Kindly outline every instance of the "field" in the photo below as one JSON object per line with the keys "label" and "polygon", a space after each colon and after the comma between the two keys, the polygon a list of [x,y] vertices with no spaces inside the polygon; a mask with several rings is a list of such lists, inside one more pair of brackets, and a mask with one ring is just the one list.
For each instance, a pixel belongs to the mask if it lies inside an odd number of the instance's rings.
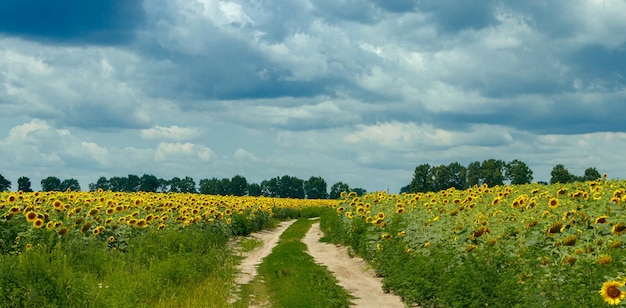
{"label": "field", "polygon": [[621,301],[626,294],[623,290],[626,230],[626,181],[600,179],[596,181],[549,185],[476,186],[467,190],[450,189],[438,192],[400,195],[377,192],[360,196],[344,193],[341,200],[304,200],[183,194],[90,192],[0,192],[0,306],[33,307],[153,307],[218,307],[227,306],[232,295],[238,258],[232,247],[233,239],[276,225],[277,221],[289,218],[321,216],[320,224],[327,240],[350,247],[351,252],[366,259],[383,279],[383,288],[400,296],[407,306],[418,304],[422,307],[471,307],[475,306],[516,307],[596,307]]}

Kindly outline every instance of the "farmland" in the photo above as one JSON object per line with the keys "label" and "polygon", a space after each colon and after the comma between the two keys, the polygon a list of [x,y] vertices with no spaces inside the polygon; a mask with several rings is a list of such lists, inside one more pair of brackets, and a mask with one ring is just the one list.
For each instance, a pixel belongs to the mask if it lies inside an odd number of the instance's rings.
{"label": "farmland", "polygon": [[230,247],[232,239],[274,226],[278,221],[290,218],[321,216],[320,225],[328,241],[348,246],[352,254],[362,256],[383,279],[383,288],[400,296],[407,305],[418,304],[422,307],[483,306],[595,306],[621,302],[624,262],[626,181],[600,179],[593,181],[546,185],[537,184],[488,186],[474,186],[465,190],[448,189],[437,192],[398,195],[378,192],[358,196],[354,193],[343,193],[339,200],[318,200],[220,196],[179,193],[126,193],[105,191],[87,192],[0,192],[0,303],[27,307],[82,306],[130,307],[143,306],[226,306],[233,290],[238,259]]}

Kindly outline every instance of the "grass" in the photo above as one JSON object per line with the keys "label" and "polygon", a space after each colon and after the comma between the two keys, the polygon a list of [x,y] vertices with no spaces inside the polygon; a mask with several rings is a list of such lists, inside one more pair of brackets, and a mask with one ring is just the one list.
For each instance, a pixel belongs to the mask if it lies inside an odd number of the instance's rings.
{"label": "grass", "polygon": [[272,307],[349,307],[351,297],[346,290],[337,285],[337,281],[327,268],[316,263],[310,255],[306,253],[307,247],[301,240],[315,221],[306,219],[300,219],[293,224],[282,234],[278,243],[270,255],[266,257],[258,269],[260,275],[249,284],[242,287],[239,301],[233,307],[246,307],[252,304],[267,303]]}

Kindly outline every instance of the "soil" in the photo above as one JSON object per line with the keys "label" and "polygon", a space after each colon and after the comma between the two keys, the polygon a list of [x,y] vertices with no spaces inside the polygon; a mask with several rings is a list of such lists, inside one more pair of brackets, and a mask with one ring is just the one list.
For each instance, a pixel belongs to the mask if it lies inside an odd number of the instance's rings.
{"label": "soil", "polygon": [[[353,302],[355,307],[390,307],[405,307],[400,298],[390,293],[384,293],[382,289],[382,278],[375,277],[375,275],[366,262],[360,258],[349,256],[347,248],[333,244],[323,243],[319,241],[323,234],[319,227],[319,223],[314,223],[302,241],[308,246],[308,252],[318,263],[327,267],[338,280],[338,284],[345,288],[354,297]],[[245,254],[245,258],[239,267],[240,273],[236,280],[239,285],[246,284],[252,280],[257,274],[256,268],[271,251],[277,243],[280,236],[295,220],[280,223],[277,228],[252,234],[251,237],[263,240],[263,245],[255,250]]]}

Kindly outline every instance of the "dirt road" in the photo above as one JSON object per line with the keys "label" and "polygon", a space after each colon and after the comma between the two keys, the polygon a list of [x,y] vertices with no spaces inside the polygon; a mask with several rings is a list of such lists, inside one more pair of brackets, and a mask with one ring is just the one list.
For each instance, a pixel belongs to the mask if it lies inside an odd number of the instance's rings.
{"label": "dirt road", "polygon": [[[390,308],[397,307],[405,307],[398,296],[384,293],[381,288],[382,278],[376,278],[365,261],[358,257],[350,258],[345,247],[319,242],[319,238],[323,235],[319,227],[319,223],[314,223],[302,241],[308,246],[308,253],[314,258],[316,262],[324,265],[333,273],[338,280],[340,285],[357,298],[353,300],[355,307],[386,307]],[[257,274],[256,268],[266,256],[270,254],[273,248],[277,243],[280,236],[295,220],[280,223],[277,228],[252,234],[251,236],[263,241],[263,245],[253,251],[246,254],[245,258],[239,267],[240,273],[236,280],[239,285],[246,284],[252,280]]]}
{"label": "dirt road", "polygon": [[333,244],[323,243],[318,240],[323,236],[318,223],[314,223],[302,241],[308,246],[308,253],[314,257],[315,261],[326,266],[335,276],[338,280],[340,285],[350,292],[353,296],[358,297],[353,300],[356,307],[370,307],[374,308],[383,307],[391,308],[396,307],[400,308],[405,307],[399,297],[382,291],[382,278],[376,278],[373,272],[369,269],[368,265],[363,259],[356,257],[350,259],[346,247],[338,246]]}

